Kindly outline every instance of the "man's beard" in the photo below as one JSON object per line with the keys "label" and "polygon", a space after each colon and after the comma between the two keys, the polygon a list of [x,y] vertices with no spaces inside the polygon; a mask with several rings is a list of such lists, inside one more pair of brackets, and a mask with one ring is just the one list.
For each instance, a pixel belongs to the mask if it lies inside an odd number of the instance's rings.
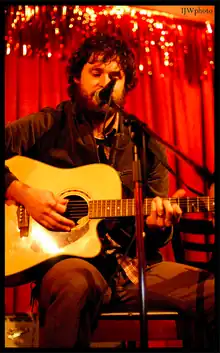
{"label": "man's beard", "polygon": [[[97,119],[99,115],[101,119],[108,113],[109,116],[113,115],[116,111],[113,104],[109,106],[108,104],[100,105],[98,103],[95,98],[95,94],[89,95],[85,92],[84,92],[80,86],[77,86],[76,91],[76,101],[77,107],[80,111],[93,114],[96,113],[97,115]],[[112,99],[114,103],[115,103],[122,108],[123,108],[125,101],[125,94],[123,91],[120,96],[118,95],[116,96],[112,95]]]}

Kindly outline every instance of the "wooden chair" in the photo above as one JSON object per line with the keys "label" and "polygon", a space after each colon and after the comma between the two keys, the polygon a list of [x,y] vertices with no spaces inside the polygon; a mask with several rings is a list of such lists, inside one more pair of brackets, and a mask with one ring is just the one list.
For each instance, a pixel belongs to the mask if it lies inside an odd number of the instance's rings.
{"label": "wooden chair", "polygon": [[[101,315],[96,329],[93,335],[91,347],[97,348],[100,345],[96,342],[113,342],[118,343],[117,349],[120,348],[123,350],[133,350],[139,348],[140,338],[140,313],[133,311],[126,311],[126,307],[121,306],[120,310],[110,306],[107,311],[103,311]],[[174,347],[184,351],[188,349],[191,336],[191,329],[190,322],[180,313],[174,310],[170,310],[152,309],[147,312],[148,336],[148,345],[149,349],[154,348],[169,347],[169,352],[172,347]]]}

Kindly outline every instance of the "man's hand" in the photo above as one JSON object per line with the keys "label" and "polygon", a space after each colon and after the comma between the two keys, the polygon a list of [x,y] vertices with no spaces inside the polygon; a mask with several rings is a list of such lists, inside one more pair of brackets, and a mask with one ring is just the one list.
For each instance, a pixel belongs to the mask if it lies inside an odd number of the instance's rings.
{"label": "man's hand", "polygon": [[[212,197],[210,198],[215,197],[215,183],[212,183],[209,190],[209,196]],[[213,227],[215,227],[215,212],[212,213],[210,218],[213,224]]]}
{"label": "man's hand", "polygon": [[33,188],[26,185],[18,181],[14,181],[9,187],[6,193],[6,197],[10,200],[14,200],[18,203],[23,204],[30,216],[46,228],[51,230],[62,231],[70,231],[74,227],[75,223],[61,215],[65,212],[68,200],[62,198],[58,196],[55,196],[52,192]]}
{"label": "man's hand", "polygon": [[[182,210],[180,208],[176,203],[171,205],[171,204],[168,200],[164,200],[159,197],[155,197],[152,201],[151,208],[151,212],[150,216],[147,217],[146,222],[148,226],[148,227],[157,228],[169,227],[174,224],[178,223],[182,214]],[[180,189],[176,191],[172,197],[184,197],[186,193],[184,189]]]}

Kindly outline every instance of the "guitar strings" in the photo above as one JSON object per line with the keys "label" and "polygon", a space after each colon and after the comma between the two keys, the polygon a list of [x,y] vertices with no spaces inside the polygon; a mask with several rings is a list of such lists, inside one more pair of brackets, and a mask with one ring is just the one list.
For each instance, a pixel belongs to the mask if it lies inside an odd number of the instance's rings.
{"label": "guitar strings", "polygon": [[[194,198],[190,197],[190,199],[174,198],[163,198],[163,200],[167,200],[173,202],[177,202],[177,200],[182,204],[187,203],[198,202],[198,201],[202,203],[203,202],[210,202],[214,201],[214,198],[208,197],[201,198],[201,197],[197,199],[196,197]],[[95,200],[89,201],[89,203],[92,202],[116,202],[120,203],[123,202],[133,203],[134,201],[134,199],[118,199],[116,200]],[[76,200],[70,200],[69,202],[68,200],[68,205],[71,204],[80,204],[84,205],[87,204],[86,201]],[[154,199],[152,197],[151,199],[148,199],[143,203],[150,202]]]}

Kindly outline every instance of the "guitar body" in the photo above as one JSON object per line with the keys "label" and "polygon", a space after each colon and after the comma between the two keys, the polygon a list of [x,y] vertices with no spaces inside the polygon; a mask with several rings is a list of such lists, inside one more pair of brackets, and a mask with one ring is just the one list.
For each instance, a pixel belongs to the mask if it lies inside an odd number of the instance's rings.
{"label": "guitar body", "polygon": [[[76,226],[69,232],[56,232],[47,230],[33,219],[29,216],[29,222],[28,229],[24,237],[21,233],[18,227],[18,206],[12,205],[5,205],[5,267],[6,285],[16,285],[26,281],[24,279],[26,273],[47,261],[60,256],[75,256],[87,258],[91,258],[96,256],[100,253],[101,247],[101,243],[97,233],[97,226],[101,219],[89,219],[88,214],[79,219]],[[112,167],[102,164],[93,164],[76,168],[68,169],[62,169],[50,166],[40,162],[24,157],[16,156],[7,161],[6,164],[19,180],[32,187],[48,190],[54,193],[70,200],[76,198],[77,203],[83,201],[84,209],[90,200],[121,199],[122,193],[122,188],[120,178],[118,174]]]}

